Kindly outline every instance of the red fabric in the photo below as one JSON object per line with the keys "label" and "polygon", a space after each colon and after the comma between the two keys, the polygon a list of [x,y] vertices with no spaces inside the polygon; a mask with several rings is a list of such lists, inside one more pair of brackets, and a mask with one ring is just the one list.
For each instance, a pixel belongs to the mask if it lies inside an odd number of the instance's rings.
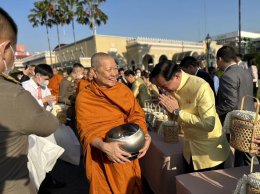
{"label": "red fabric", "polygon": [[38,100],[42,99],[42,90],[41,86],[38,86],[37,91],[37,98]]}

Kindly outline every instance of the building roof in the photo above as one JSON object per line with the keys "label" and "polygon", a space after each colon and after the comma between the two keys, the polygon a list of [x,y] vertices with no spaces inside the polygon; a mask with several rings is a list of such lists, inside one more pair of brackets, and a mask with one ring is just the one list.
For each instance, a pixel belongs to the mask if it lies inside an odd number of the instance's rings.
{"label": "building roof", "polygon": [[[239,32],[237,31],[233,32],[231,32],[227,33],[214,36],[212,36],[213,41],[214,40],[218,40],[227,39],[234,38],[239,36]],[[249,38],[253,39],[258,38],[260,38],[260,33],[250,32],[245,31],[241,31],[241,37]]]}

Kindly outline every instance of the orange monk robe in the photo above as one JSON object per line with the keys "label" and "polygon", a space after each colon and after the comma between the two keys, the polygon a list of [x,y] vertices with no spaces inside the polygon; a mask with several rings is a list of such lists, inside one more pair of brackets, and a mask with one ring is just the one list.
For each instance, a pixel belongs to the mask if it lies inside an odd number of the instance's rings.
{"label": "orange monk robe", "polygon": [[79,94],[80,92],[81,91],[87,86],[91,83],[87,80],[83,79],[82,79],[78,81],[77,86],[77,92],[75,93]]}
{"label": "orange monk robe", "polygon": [[147,131],[144,113],[130,89],[122,83],[118,83],[114,86],[110,88],[100,88],[95,82],[91,82],[90,85],[80,92],[76,101],[76,113],[78,125],[78,130],[80,138],[86,158],[86,171],[87,177],[90,183],[90,194],[137,194],[142,193],[141,176],[141,172],[138,159],[134,160],[129,163],[121,164],[110,162],[104,153],[98,149],[91,146],[90,143],[96,138],[100,138],[104,140],[106,133],[112,128],[130,122],[138,124],[147,134]]}
{"label": "orange monk robe", "polygon": [[49,81],[48,87],[50,90],[52,95],[55,96],[56,96],[56,102],[58,102],[59,91],[61,80],[62,82],[63,76],[61,75],[57,74],[53,76]]}

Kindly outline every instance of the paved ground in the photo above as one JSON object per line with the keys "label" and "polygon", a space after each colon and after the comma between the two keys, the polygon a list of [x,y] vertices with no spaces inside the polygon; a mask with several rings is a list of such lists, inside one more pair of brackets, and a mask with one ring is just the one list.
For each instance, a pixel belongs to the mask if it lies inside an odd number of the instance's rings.
{"label": "paved ground", "polygon": [[[53,170],[53,175],[56,180],[62,181],[66,183],[66,186],[62,188],[58,189],[54,189],[50,190],[52,194],[88,194],[89,186],[87,181],[85,177],[85,173],[84,168],[82,162],[81,162],[79,166],[72,165],[68,163],[58,160],[58,161]],[[143,182],[144,190],[143,194],[153,194],[145,180]]]}

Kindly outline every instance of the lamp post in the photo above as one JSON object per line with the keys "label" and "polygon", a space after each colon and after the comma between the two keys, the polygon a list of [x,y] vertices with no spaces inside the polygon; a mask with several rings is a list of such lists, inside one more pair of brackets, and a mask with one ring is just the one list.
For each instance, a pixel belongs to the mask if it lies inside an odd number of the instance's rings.
{"label": "lamp post", "polygon": [[210,67],[210,45],[212,41],[212,39],[208,33],[205,39],[206,47],[206,55],[207,63],[207,67]]}
{"label": "lamp post", "polygon": [[238,10],[239,24],[239,35],[238,39],[239,37],[238,43],[239,49],[239,53],[241,53],[241,40],[242,42],[241,37],[241,0],[238,0]]}

